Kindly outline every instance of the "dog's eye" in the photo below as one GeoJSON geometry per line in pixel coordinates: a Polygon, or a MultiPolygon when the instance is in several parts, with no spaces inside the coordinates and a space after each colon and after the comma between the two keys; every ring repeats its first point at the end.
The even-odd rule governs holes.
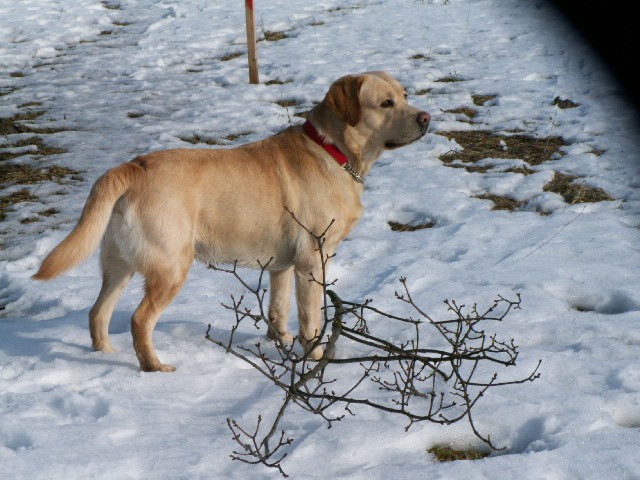
{"type": "Polygon", "coordinates": [[[390,108],[394,106],[395,104],[395,103],[392,99],[388,99],[381,103],[381,107],[384,108],[390,108]]]}

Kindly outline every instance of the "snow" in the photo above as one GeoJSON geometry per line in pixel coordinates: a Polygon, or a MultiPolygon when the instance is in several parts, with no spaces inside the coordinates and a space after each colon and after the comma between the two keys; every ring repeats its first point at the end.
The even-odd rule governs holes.
{"type": "MultiPolygon", "coordinates": [[[[134,279],[120,301],[110,327],[115,354],[92,353],[85,319],[101,285],[96,256],[60,279],[44,284],[29,280],[45,254],[73,227],[93,181],[107,169],[152,149],[190,146],[183,137],[218,138],[231,146],[263,138],[301,120],[293,115],[319,102],[330,82],[344,74],[384,68],[407,85],[411,102],[433,114],[432,130],[422,142],[385,154],[367,179],[364,218],[340,248],[331,270],[343,299],[373,298],[383,310],[398,308],[393,293],[404,275],[416,301],[437,318],[445,317],[444,298],[487,305],[498,295],[521,293],[524,305],[497,329],[522,347],[517,372],[526,373],[542,358],[542,378],[533,383],[494,390],[476,407],[476,426],[507,449],[480,461],[440,464],[425,450],[434,445],[481,446],[467,425],[416,424],[406,433],[403,420],[366,408],[330,428],[299,410],[291,409],[283,426],[295,440],[283,467],[294,478],[465,478],[631,479],[640,476],[640,328],[638,127],[635,113],[603,66],[546,3],[516,0],[256,2],[259,31],[286,31],[287,39],[259,42],[260,81],[277,80],[289,83],[248,86],[246,55],[223,61],[224,56],[245,51],[243,2],[208,2],[201,0],[55,0],[0,1],[1,117],[11,117],[36,100],[46,112],[37,126],[66,129],[46,136],[48,144],[68,150],[46,160],[81,171],[85,181],[62,186],[48,181],[28,188],[41,198],[8,213],[0,238],[0,461],[0,478],[145,479],[273,478],[276,472],[235,462],[227,457],[235,447],[225,422],[228,416],[251,425],[259,413],[272,414],[282,395],[245,364],[203,339],[207,323],[219,337],[228,333],[232,320],[219,303],[242,289],[227,275],[194,265],[186,286],[159,321],[154,338],[160,359],[179,367],[173,375],[140,373],[130,340],[129,319],[141,296],[141,279],[134,279]],[[560,157],[537,166],[533,175],[470,172],[446,166],[437,158],[457,145],[437,132],[473,129],[520,132],[537,137],[562,136],[568,144],[560,157]],[[580,177],[586,184],[606,189],[614,201],[567,205],[559,195],[541,190],[557,171],[580,177]],[[540,215],[531,208],[516,212],[491,211],[491,202],[473,197],[486,192],[534,202],[550,215],[540,215]],[[471,124],[447,110],[471,104],[471,94],[494,95],[471,124]],[[435,227],[414,232],[392,232],[388,221],[435,222],[435,227]],[[33,224],[20,221],[48,207],[61,212],[33,224]],[[551,103],[557,96],[580,104],[564,111],[551,103]],[[299,105],[285,109],[274,102],[293,99],[299,105]],[[463,81],[438,82],[448,75],[463,81]]],[[[523,162],[515,160],[488,161],[503,170],[523,162]]],[[[261,339],[261,332],[246,331],[239,337],[246,342],[261,339]]],[[[3,195],[25,188],[8,184],[3,195]]],[[[19,136],[0,140],[8,146],[19,136]]]]}

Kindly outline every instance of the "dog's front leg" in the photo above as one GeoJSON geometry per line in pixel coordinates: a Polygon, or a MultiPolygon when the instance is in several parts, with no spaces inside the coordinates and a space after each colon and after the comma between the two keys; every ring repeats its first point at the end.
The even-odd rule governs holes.
{"type": "MultiPolygon", "coordinates": [[[[324,350],[322,346],[316,345],[322,328],[322,321],[321,310],[323,298],[323,287],[321,283],[323,280],[322,267],[314,262],[302,262],[295,265],[296,297],[300,329],[300,333],[299,337],[302,344],[309,351],[309,357],[313,360],[319,360],[322,356],[324,350]]],[[[327,262],[325,268],[329,267],[327,262]]]]}
{"type": "Polygon", "coordinates": [[[268,313],[270,326],[266,336],[272,340],[276,340],[278,336],[285,343],[289,343],[293,341],[293,337],[288,332],[288,324],[293,276],[293,266],[287,269],[279,271],[270,271],[270,301],[268,313]]]}

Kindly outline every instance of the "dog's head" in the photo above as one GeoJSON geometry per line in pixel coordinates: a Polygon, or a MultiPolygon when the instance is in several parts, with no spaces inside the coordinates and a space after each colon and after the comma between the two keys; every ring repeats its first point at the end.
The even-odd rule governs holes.
{"type": "Polygon", "coordinates": [[[323,101],[336,115],[346,123],[351,132],[350,136],[365,139],[369,148],[392,149],[409,144],[421,138],[427,131],[431,117],[428,113],[420,110],[408,104],[406,90],[398,81],[386,72],[370,72],[358,75],[350,75],[340,78],[332,84],[323,101]]]}

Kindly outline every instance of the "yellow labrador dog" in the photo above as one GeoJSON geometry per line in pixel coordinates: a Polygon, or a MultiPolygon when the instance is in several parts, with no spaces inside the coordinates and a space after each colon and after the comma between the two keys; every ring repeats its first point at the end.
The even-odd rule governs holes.
{"type": "MultiPolygon", "coordinates": [[[[426,134],[431,115],[408,105],[403,85],[383,71],[342,77],[332,84],[323,101],[310,112],[305,126],[293,126],[262,141],[230,149],[178,149],[153,152],[109,170],[95,182],[76,228],[46,257],[34,279],[49,280],[78,265],[101,243],[102,289],[88,316],[93,349],[106,352],[112,351],[108,333],[109,322],[119,296],[135,271],[145,277],[145,294],[131,321],[134,346],[142,371],[174,371],[175,367],[159,362],[151,339],[158,317],[181,289],[194,259],[207,263],[233,263],[253,267],[272,259],[268,266],[271,285],[269,320],[273,328],[285,342],[292,339],[287,330],[293,275],[295,279],[301,344],[311,347],[321,328],[322,289],[317,283],[308,281],[310,273],[321,279],[321,263],[313,238],[296,223],[285,207],[309,230],[322,233],[332,220],[336,220],[326,234],[325,253],[332,254],[358,221],[362,211],[363,180],[383,151],[409,144],[426,134]]],[[[323,351],[316,346],[309,354],[319,360],[323,351]]]]}

